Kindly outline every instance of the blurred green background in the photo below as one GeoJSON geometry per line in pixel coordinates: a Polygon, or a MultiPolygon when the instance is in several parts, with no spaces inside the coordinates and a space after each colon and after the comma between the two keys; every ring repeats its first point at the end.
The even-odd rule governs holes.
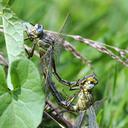
{"type": "MultiPolygon", "coordinates": [[[[11,7],[18,17],[23,20],[34,24],[38,23],[43,24],[45,29],[55,31],[59,31],[62,25],[67,14],[70,13],[71,16],[70,19],[65,27],[64,32],[68,34],[78,34],[84,37],[118,47],[122,48],[127,49],[128,45],[128,0],[109,0],[105,1],[101,0],[37,0],[16,0],[11,7]]],[[[94,71],[97,75],[99,82],[97,86],[94,90],[94,96],[97,101],[103,98],[106,98],[106,100],[98,113],[97,118],[100,128],[127,128],[128,126],[128,69],[124,66],[112,59],[108,56],[98,52],[97,50],[88,46],[79,43],[75,41],[69,40],[81,53],[82,55],[88,57],[92,62],[94,67],[94,71]]],[[[87,75],[88,69],[87,65],[83,64],[80,60],[78,60],[74,57],[70,53],[63,50],[60,56],[56,57],[60,60],[57,61],[57,68],[59,72],[63,77],[65,79],[70,80],[74,80],[82,76],[87,75]]],[[[60,91],[64,89],[61,85],[60,91]]]]}

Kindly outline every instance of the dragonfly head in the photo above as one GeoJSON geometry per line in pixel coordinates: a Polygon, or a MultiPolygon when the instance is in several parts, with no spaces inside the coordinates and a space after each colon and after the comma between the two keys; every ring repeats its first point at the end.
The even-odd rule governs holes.
{"type": "Polygon", "coordinates": [[[97,75],[94,74],[90,75],[84,78],[86,79],[82,82],[84,87],[86,90],[90,90],[90,89],[94,88],[95,85],[98,84],[98,79],[97,81],[96,76],[97,75]]]}
{"type": "Polygon", "coordinates": [[[28,36],[30,37],[31,41],[32,40],[36,38],[42,37],[44,33],[43,28],[43,26],[38,24],[37,24],[32,27],[33,28],[27,29],[28,36]]]}
{"type": "Polygon", "coordinates": [[[42,35],[43,35],[44,31],[43,30],[43,26],[38,24],[37,24],[33,27],[35,27],[35,33],[38,37],[42,35]]]}

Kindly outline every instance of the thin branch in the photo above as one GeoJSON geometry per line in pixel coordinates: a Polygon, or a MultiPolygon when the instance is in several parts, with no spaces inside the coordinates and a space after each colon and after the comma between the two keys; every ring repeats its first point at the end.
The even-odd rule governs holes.
{"type": "Polygon", "coordinates": [[[49,114],[48,112],[44,111],[44,114],[48,117],[55,121],[61,128],[64,128],[59,122],[58,123],[54,116],[49,114]]]}
{"type": "Polygon", "coordinates": [[[82,36],[76,35],[64,35],[67,36],[75,40],[80,41],[80,42],[88,45],[98,50],[99,51],[108,55],[115,60],[121,63],[127,67],[128,67],[128,57],[127,59],[126,55],[128,52],[128,50],[127,49],[123,49],[125,50],[112,46],[106,45],[102,43],[97,42],[89,39],[83,38],[82,36]],[[121,55],[119,56],[117,55],[113,52],[106,47],[108,47],[113,49],[121,55]],[[123,60],[124,59],[126,60],[123,60]]]}
{"type": "Polygon", "coordinates": [[[60,123],[62,127],[63,126],[67,128],[73,128],[73,125],[67,120],[62,116],[60,114],[61,111],[54,106],[50,101],[47,101],[46,104],[47,106],[48,104],[49,108],[51,111],[46,110],[48,111],[45,110],[45,114],[48,116],[49,114],[49,117],[60,125],[60,123]]]}

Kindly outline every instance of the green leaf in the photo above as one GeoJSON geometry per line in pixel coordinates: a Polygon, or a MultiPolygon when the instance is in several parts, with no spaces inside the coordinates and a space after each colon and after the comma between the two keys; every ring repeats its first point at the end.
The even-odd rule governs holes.
{"type": "Polygon", "coordinates": [[[7,91],[8,90],[7,87],[5,75],[5,73],[1,65],[0,66],[0,94],[1,94],[7,91]]]}
{"type": "Polygon", "coordinates": [[[23,39],[23,27],[21,21],[19,21],[19,20],[12,11],[9,10],[11,9],[3,9],[3,17],[2,15],[3,22],[4,34],[6,43],[7,51],[9,62],[9,64],[15,60],[19,58],[25,57],[25,54],[23,44],[24,40],[23,39]]]}
{"type": "Polygon", "coordinates": [[[41,121],[44,106],[45,98],[44,100],[44,95],[42,89],[42,84],[39,73],[35,66],[30,60],[24,59],[21,59],[14,61],[11,66],[10,72],[11,74],[11,79],[14,86],[14,90],[12,91],[6,92],[2,94],[0,94],[0,128],[36,128],[39,124],[41,121]]]}
{"type": "MultiPolygon", "coordinates": [[[[8,56],[9,64],[10,65],[13,61],[20,58],[24,58],[25,56],[24,48],[23,43],[24,43],[23,34],[23,27],[21,21],[19,21],[19,20],[11,10],[7,8],[5,8],[4,10],[3,8],[3,13],[2,17],[3,21],[3,26],[5,39],[7,51],[8,56]]],[[[9,89],[13,90],[13,86],[11,82],[10,81],[10,66],[9,66],[8,73],[7,81],[9,89]]]]}

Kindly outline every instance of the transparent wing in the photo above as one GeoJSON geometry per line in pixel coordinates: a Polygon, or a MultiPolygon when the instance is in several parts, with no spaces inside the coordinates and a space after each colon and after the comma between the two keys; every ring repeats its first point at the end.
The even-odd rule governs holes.
{"type": "Polygon", "coordinates": [[[96,116],[95,111],[93,107],[94,106],[90,106],[86,111],[81,111],[77,119],[75,124],[75,128],[79,128],[77,127],[84,128],[99,128],[99,127],[96,121],[96,116]]]}
{"type": "Polygon", "coordinates": [[[53,56],[53,51],[54,53],[53,49],[54,50],[52,46],[50,46],[45,54],[45,56],[43,56],[42,61],[43,59],[43,63],[42,63],[44,67],[43,70],[45,78],[45,82],[46,88],[48,88],[52,94],[54,96],[55,96],[56,99],[59,103],[64,100],[62,96],[58,91],[56,88],[56,86],[54,82],[52,80],[52,62],[53,58],[52,60],[53,56]]]}
{"type": "Polygon", "coordinates": [[[88,119],[88,128],[99,128],[98,124],[97,124],[95,111],[93,106],[92,105],[87,109],[88,119]]]}
{"type": "Polygon", "coordinates": [[[81,111],[79,114],[79,115],[76,120],[76,122],[74,126],[74,128],[88,128],[88,121],[86,111],[81,111]]]}
{"type": "Polygon", "coordinates": [[[59,43],[59,41],[55,43],[54,52],[54,56],[56,59],[57,62],[58,60],[57,55],[60,55],[62,51],[63,45],[62,44],[64,43],[65,37],[64,37],[60,34],[63,33],[67,30],[66,29],[70,23],[71,18],[69,13],[68,13],[63,22],[58,32],[59,33],[55,33],[58,34],[58,37],[56,37],[61,39],[59,43]]]}
{"type": "Polygon", "coordinates": [[[85,64],[86,64],[92,69],[91,61],[87,58],[84,56],[82,56],[80,52],[78,52],[76,48],[69,42],[65,40],[66,36],[64,36],[65,31],[67,27],[68,26],[69,26],[71,18],[69,14],[68,14],[65,19],[63,25],[62,25],[60,30],[59,31],[59,32],[46,31],[48,30],[44,31],[49,34],[53,37],[54,37],[55,44],[54,47],[55,51],[54,49],[54,55],[56,55],[55,58],[58,54],[59,56],[61,51],[62,51],[62,47],[66,50],[70,52],[74,56],[78,59],[80,60],[85,64]]]}
{"type": "Polygon", "coordinates": [[[71,23],[71,17],[70,13],[68,13],[65,18],[63,22],[63,23],[60,28],[59,33],[64,33],[68,27],[71,23]]]}
{"type": "Polygon", "coordinates": [[[48,84],[47,80],[50,80],[51,81],[52,74],[51,73],[51,66],[50,62],[51,64],[50,59],[50,49],[49,49],[45,52],[44,52],[43,56],[41,52],[43,51],[41,50],[40,52],[41,60],[40,64],[41,62],[41,69],[44,76],[45,84],[45,92],[47,95],[47,97],[49,93],[48,92],[48,87],[47,82],[48,84]]]}

